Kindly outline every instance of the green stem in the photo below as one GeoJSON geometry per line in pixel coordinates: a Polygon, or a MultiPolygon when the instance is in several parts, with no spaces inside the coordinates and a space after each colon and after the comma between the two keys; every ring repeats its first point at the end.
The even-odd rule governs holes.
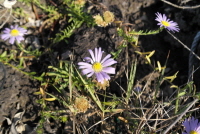
{"type": "Polygon", "coordinates": [[[178,96],[179,94],[180,88],[176,89],[179,90],[177,92],[177,96],[175,104],[175,115],[178,111],[179,105],[179,100],[178,96]]]}
{"type": "Polygon", "coordinates": [[[16,67],[11,64],[4,61],[0,61],[1,62],[4,64],[9,66],[24,74],[28,76],[33,79],[40,80],[38,81],[43,81],[43,79],[44,78],[40,77],[33,76],[28,73],[23,71],[16,67]]]}

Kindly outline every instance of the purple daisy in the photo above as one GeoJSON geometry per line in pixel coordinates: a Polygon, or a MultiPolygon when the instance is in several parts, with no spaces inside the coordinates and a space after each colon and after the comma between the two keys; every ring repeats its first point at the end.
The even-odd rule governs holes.
{"type": "Polygon", "coordinates": [[[22,37],[26,34],[27,30],[23,28],[19,27],[17,26],[19,25],[12,26],[11,24],[10,28],[5,28],[5,31],[4,29],[2,36],[1,34],[1,39],[5,40],[5,41],[9,39],[9,43],[12,44],[14,44],[15,40],[19,43],[23,40],[24,40],[24,37],[22,37]]]}
{"type": "Polygon", "coordinates": [[[161,27],[163,27],[170,31],[174,32],[176,32],[174,31],[179,32],[180,29],[179,28],[177,23],[173,21],[171,21],[167,18],[165,14],[161,15],[163,14],[157,12],[156,15],[157,16],[155,20],[159,22],[158,25],[161,27]]]}
{"type": "Polygon", "coordinates": [[[115,74],[115,68],[111,67],[110,66],[118,62],[111,58],[110,59],[111,55],[109,54],[102,60],[103,51],[101,51],[101,48],[95,48],[95,52],[93,54],[93,51],[89,49],[90,50],[88,50],[91,56],[92,57],[86,57],[84,58],[85,62],[80,62],[78,63],[79,67],[79,69],[82,69],[82,73],[88,77],[91,77],[94,73],[96,77],[98,82],[103,83],[104,83],[104,80],[110,80],[110,76],[107,74],[115,74]]]}
{"type": "Polygon", "coordinates": [[[183,123],[183,124],[185,128],[185,130],[186,132],[181,133],[183,134],[200,134],[200,122],[199,124],[198,119],[193,118],[195,117],[190,117],[192,118],[186,119],[183,123]]]}

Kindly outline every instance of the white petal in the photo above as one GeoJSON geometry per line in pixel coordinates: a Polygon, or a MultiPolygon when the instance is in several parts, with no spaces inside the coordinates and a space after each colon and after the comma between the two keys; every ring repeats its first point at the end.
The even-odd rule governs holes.
{"type": "Polygon", "coordinates": [[[97,63],[98,59],[98,50],[99,49],[95,48],[95,60],[97,63]]]}
{"type": "Polygon", "coordinates": [[[109,54],[100,62],[103,63],[104,62],[112,56],[109,54]]]}
{"type": "Polygon", "coordinates": [[[84,75],[95,71],[91,70],[93,69],[83,69],[82,72],[84,75]]]}
{"type": "Polygon", "coordinates": [[[106,67],[105,69],[104,67],[102,71],[109,74],[115,74],[115,68],[111,67],[106,67]]]}
{"type": "Polygon", "coordinates": [[[88,50],[92,58],[94,64],[95,60],[95,59],[93,51],[90,49],[88,50]]]}
{"type": "Polygon", "coordinates": [[[101,51],[101,47],[100,46],[98,54],[98,58],[97,62],[100,62],[102,57],[103,51],[101,51]]]}
{"type": "Polygon", "coordinates": [[[97,81],[102,83],[104,80],[104,78],[102,74],[100,73],[95,73],[97,80],[97,81]]]}
{"type": "Polygon", "coordinates": [[[110,80],[110,76],[106,73],[105,72],[101,72],[101,73],[103,76],[105,80],[110,80]]]}
{"type": "Polygon", "coordinates": [[[91,77],[94,73],[94,71],[90,73],[86,76],[88,77],[91,77]]]}
{"type": "Polygon", "coordinates": [[[109,59],[107,60],[103,63],[101,64],[105,67],[107,67],[116,63],[118,62],[112,59],[109,59]]]}
{"type": "Polygon", "coordinates": [[[85,62],[79,62],[78,65],[83,66],[89,67],[93,65],[90,64],[85,62]]]}

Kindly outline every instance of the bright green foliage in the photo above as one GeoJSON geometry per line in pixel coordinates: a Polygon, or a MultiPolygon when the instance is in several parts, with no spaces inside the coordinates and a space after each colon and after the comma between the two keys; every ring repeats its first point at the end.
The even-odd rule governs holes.
{"type": "Polygon", "coordinates": [[[137,59],[134,64],[133,62],[132,65],[128,79],[127,85],[128,85],[127,89],[126,96],[125,100],[128,105],[129,103],[129,99],[130,99],[133,87],[135,78],[137,66],[137,59]]]}
{"type": "Polygon", "coordinates": [[[125,47],[127,47],[128,44],[132,45],[133,47],[137,47],[138,43],[138,39],[140,35],[148,35],[157,34],[163,30],[161,29],[160,29],[152,31],[146,31],[146,32],[141,30],[137,32],[137,31],[134,30],[130,31],[126,31],[122,28],[118,28],[117,31],[119,36],[123,37],[123,41],[121,45],[118,46],[118,51],[116,52],[112,52],[112,56],[113,54],[114,58],[117,58],[121,52],[125,47]]]}
{"type": "Polygon", "coordinates": [[[82,25],[83,21],[77,21],[79,20],[76,21],[72,20],[71,25],[70,25],[63,30],[61,30],[61,32],[56,34],[56,37],[54,39],[54,43],[59,42],[65,40],[65,39],[70,37],[74,32],[74,30],[78,28],[82,25]]]}
{"type": "Polygon", "coordinates": [[[120,27],[117,31],[119,36],[123,37],[124,40],[129,43],[134,43],[138,40],[138,36],[137,35],[139,34],[129,34],[129,31],[128,33],[126,32],[121,28],[120,27]]]}
{"type": "Polygon", "coordinates": [[[95,25],[94,20],[91,15],[90,15],[82,10],[84,10],[84,7],[81,6],[74,3],[74,0],[63,0],[62,4],[56,7],[51,5],[49,6],[42,4],[41,3],[39,0],[32,0],[34,1],[26,0],[20,0],[26,3],[32,3],[43,10],[48,15],[48,19],[46,19],[44,23],[47,24],[48,24],[49,28],[55,21],[63,20],[61,19],[67,18],[67,21],[68,23],[64,29],[59,30],[59,31],[60,32],[56,33],[56,37],[53,39],[53,43],[57,43],[61,41],[63,41],[67,42],[67,40],[66,39],[70,37],[74,32],[76,29],[81,27],[83,23],[86,23],[88,27],[89,26],[93,26],[95,25]]]}
{"type": "Polygon", "coordinates": [[[46,110],[41,112],[41,118],[37,126],[38,126],[36,130],[38,134],[43,134],[44,132],[44,128],[43,126],[46,121],[47,123],[47,120],[52,119],[56,120],[55,121],[65,122],[69,119],[68,118],[66,114],[66,111],[65,110],[51,111],[50,109],[46,109],[46,110]]]}
{"type": "Polygon", "coordinates": [[[114,59],[117,59],[115,58],[119,57],[119,55],[123,49],[124,48],[128,47],[127,46],[125,42],[123,42],[123,44],[119,46],[117,51],[115,52],[111,52],[111,54],[112,54],[114,59]]]}
{"type": "Polygon", "coordinates": [[[25,60],[30,58],[32,58],[30,59],[35,58],[41,54],[38,50],[32,51],[27,50],[23,49],[23,48],[19,43],[19,49],[24,52],[24,53],[25,54],[18,56],[18,54],[17,50],[5,51],[0,55],[0,62],[2,62],[2,63],[11,67],[14,69],[15,69],[28,76],[31,78],[36,79],[40,81],[41,81],[44,79],[42,78],[44,74],[42,74],[42,75],[38,77],[39,76],[35,76],[36,74],[36,72],[25,72],[21,70],[25,67],[23,66],[25,61],[25,60]],[[11,62],[14,62],[18,64],[17,66],[12,65],[11,62]]]}
{"type": "Polygon", "coordinates": [[[29,14],[25,13],[23,9],[19,7],[20,8],[17,8],[13,9],[12,13],[15,17],[19,18],[17,17],[21,18],[23,17],[27,20],[28,20],[29,14]]]}
{"type": "Polygon", "coordinates": [[[93,26],[95,25],[94,20],[91,15],[88,14],[83,11],[84,9],[85,8],[75,4],[74,3],[73,1],[65,0],[63,4],[68,8],[64,8],[64,11],[68,16],[69,17],[68,20],[69,25],[64,29],[59,32],[61,33],[57,33],[56,36],[53,41],[55,42],[53,43],[59,42],[63,40],[67,41],[65,39],[70,37],[74,32],[75,30],[81,26],[82,26],[83,23],[85,23],[89,26],[93,26]]]}
{"type": "Polygon", "coordinates": [[[75,86],[78,90],[82,90],[83,83],[81,82],[81,78],[79,78],[77,73],[75,72],[77,71],[74,71],[73,63],[71,63],[67,61],[60,61],[59,66],[57,67],[49,66],[48,68],[52,70],[46,74],[47,76],[51,77],[51,82],[49,84],[51,83],[59,92],[63,92],[61,91],[69,87],[70,85],[71,87],[69,88],[74,88],[75,86]]]}
{"type": "Polygon", "coordinates": [[[33,51],[31,46],[25,49],[23,46],[24,45],[18,44],[19,49],[26,54],[25,55],[25,56],[29,56],[35,58],[37,58],[41,56],[42,54],[42,52],[37,49],[34,50],[33,51]]]}
{"type": "Polygon", "coordinates": [[[151,35],[160,33],[163,29],[164,28],[161,28],[157,30],[153,30],[147,31],[148,30],[145,31],[141,30],[137,31],[133,30],[129,32],[129,34],[134,35],[151,35]]]}

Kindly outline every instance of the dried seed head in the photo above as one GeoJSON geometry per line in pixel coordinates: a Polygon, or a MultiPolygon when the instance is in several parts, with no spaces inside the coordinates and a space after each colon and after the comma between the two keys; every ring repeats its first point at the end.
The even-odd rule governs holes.
{"type": "Polygon", "coordinates": [[[114,15],[112,12],[108,11],[107,11],[103,13],[103,15],[105,22],[109,24],[115,20],[114,15]]]}
{"type": "Polygon", "coordinates": [[[107,23],[106,23],[100,15],[95,15],[93,18],[95,19],[95,23],[99,26],[101,27],[105,27],[109,24],[107,23]]]}
{"type": "Polygon", "coordinates": [[[84,0],[75,0],[75,4],[82,6],[87,2],[84,0]]]}
{"type": "Polygon", "coordinates": [[[95,80],[92,81],[95,83],[96,83],[96,87],[98,87],[100,89],[106,90],[107,87],[109,87],[109,81],[105,80],[104,81],[103,83],[99,82],[95,80]]]}
{"type": "Polygon", "coordinates": [[[76,98],[75,101],[75,107],[78,111],[79,112],[86,112],[89,107],[89,103],[87,99],[84,97],[78,97],[80,98],[76,98]]]}

